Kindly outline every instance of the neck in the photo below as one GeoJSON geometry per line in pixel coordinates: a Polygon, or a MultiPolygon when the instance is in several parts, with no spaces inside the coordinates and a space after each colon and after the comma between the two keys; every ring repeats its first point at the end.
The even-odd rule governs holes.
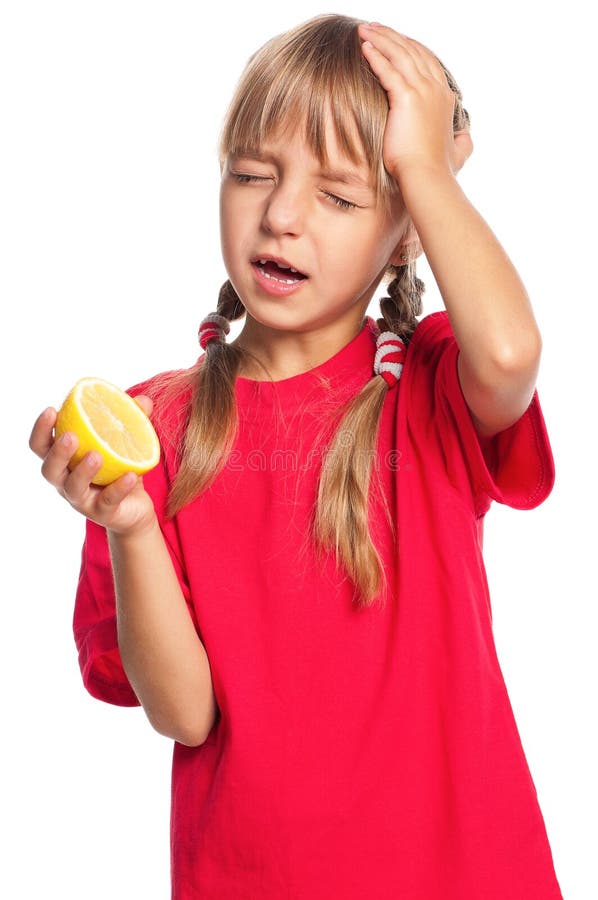
{"type": "Polygon", "coordinates": [[[329,323],[314,323],[312,327],[302,323],[301,328],[275,327],[259,322],[247,312],[244,328],[233,344],[252,354],[258,361],[249,357],[244,361],[240,375],[258,380],[281,380],[299,375],[320,365],[338,352],[358,335],[365,322],[364,310],[355,309],[348,315],[329,323]]]}

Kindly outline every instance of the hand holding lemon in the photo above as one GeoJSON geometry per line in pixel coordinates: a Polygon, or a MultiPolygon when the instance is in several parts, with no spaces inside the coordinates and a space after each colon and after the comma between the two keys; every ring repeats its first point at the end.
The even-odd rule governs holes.
{"type": "Polygon", "coordinates": [[[50,408],[40,415],[31,433],[30,447],[43,460],[42,473],[77,510],[97,523],[122,533],[139,529],[155,519],[153,504],[138,477],[158,464],[160,456],[159,441],[149,418],[152,406],[150,398],[141,396],[135,399],[109,382],[96,378],[83,378],[75,384],[58,412],[50,408]]]}
{"type": "Polygon", "coordinates": [[[55,428],[56,438],[67,432],[72,432],[78,437],[79,445],[70,462],[70,469],[81,461],[87,452],[96,451],[102,455],[103,461],[101,468],[92,479],[92,484],[107,485],[127,472],[142,474],[157,466],[160,455],[160,445],[154,429],[148,417],[136,402],[125,392],[108,382],[97,378],[82,378],[71,390],[58,413],[55,428]]]}

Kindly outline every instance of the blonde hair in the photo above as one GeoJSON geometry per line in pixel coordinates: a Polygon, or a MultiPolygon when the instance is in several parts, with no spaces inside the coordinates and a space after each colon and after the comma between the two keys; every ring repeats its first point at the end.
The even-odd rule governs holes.
{"type": "MultiPolygon", "coordinates": [[[[340,148],[357,165],[362,158],[369,160],[376,198],[386,209],[399,188],[383,166],[382,143],[388,109],[387,95],[362,54],[357,26],[362,20],[332,13],[315,17],[268,41],[249,58],[226,114],[220,136],[218,152],[221,165],[229,154],[258,146],[290,123],[305,123],[305,139],[322,165],[326,164],[325,127],[327,116],[331,115],[340,148]]],[[[324,551],[333,551],[355,586],[357,605],[368,607],[387,585],[382,561],[369,532],[368,499],[380,416],[388,386],[381,376],[372,378],[345,407],[322,464],[310,535],[319,558],[324,551]]],[[[256,358],[241,346],[215,340],[207,343],[205,355],[192,368],[171,377],[166,393],[188,389],[183,440],[176,441],[178,469],[169,494],[167,515],[172,516],[210,485],[224,467],[237,433],[238,422],[235,398],[235,379],[243,362],[256,358]]],[[[407,265],[388,267],[388,295],[380,300],[381,318],[376,320],[381,330],[395,332],[408,344],[422,310],[423,286],[412,259],[407,265]]],[[[228,279],[220,290],[216,312],[232,322],[245,314],[245,307],[228,279]]],[[[455,97],[453,132],[467,128],[470,119],[461,102],[461,93],[450,72],[440,63],[455,97]]],[[[393,534],[395,529],[385,503],[386,512],[393,534]]]]}

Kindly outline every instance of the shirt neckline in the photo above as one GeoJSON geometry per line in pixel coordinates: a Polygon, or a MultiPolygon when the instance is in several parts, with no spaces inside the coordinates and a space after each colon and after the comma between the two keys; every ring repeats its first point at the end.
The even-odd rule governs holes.
{"type": "Polygon", "coordinates": [[[287,378],[275,381],[250,379],[242,376],[235,377],[235,392],[239,400],[257,400],[269,405],[282,402],[285,406],[302,403],[317,387],[333,389],[347,395],[360,389],[373,375],[373,364],[376,348],[376,339],[379,333],[378,325],[372,317],[366,316],[363,324],[357,335],[348,343],[327,360],[307,371],[287,378]]]}

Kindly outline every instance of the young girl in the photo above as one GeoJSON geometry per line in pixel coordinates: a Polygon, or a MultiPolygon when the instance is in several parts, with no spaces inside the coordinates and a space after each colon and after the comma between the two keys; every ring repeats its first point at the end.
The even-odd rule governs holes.
{"type": "Polygon", "coordinates": [[[472,151],[468,116],[453,76],[427,48],[391,28],[326,14],[271,39],[250,58],[224,121],[220,144],[222,253],[229,279],[220,291],[216,312],[200,322],[201,354],[193,368],[153,378],[130,391],[153,417],[163,447],[162,463],[142,480],[128,474],[103,490],[89,483],[101,460],[91,453],[70,473],[76,437],[52,438],[55,410],[43,412],[32,430],[31,447],[43,460],[43,474],[88,521],[74,617],[74,632],[85,686],[92,696],[122,706],[142,705],[154,729],[174,739],[171,830],[172,896],[178,900],[325,900],[554,900],[561,897],[543,820],[495,650],[489,592],[482,555],[483,522],[492,500],[520,509],[536,508],[552,491],[555,467],[535,385],[542,342],[525,289],[503,249],[456,182],[456,174],[472,151]],[[424,249],[447,309],[421,318],[423,283],[415,276],[415,259],[424,249]],[[377,287],[390,274],[377,320],[366,314],[377,287]],[[229,322],[246,316],[238,339],[228,342],[229,322]]]}

